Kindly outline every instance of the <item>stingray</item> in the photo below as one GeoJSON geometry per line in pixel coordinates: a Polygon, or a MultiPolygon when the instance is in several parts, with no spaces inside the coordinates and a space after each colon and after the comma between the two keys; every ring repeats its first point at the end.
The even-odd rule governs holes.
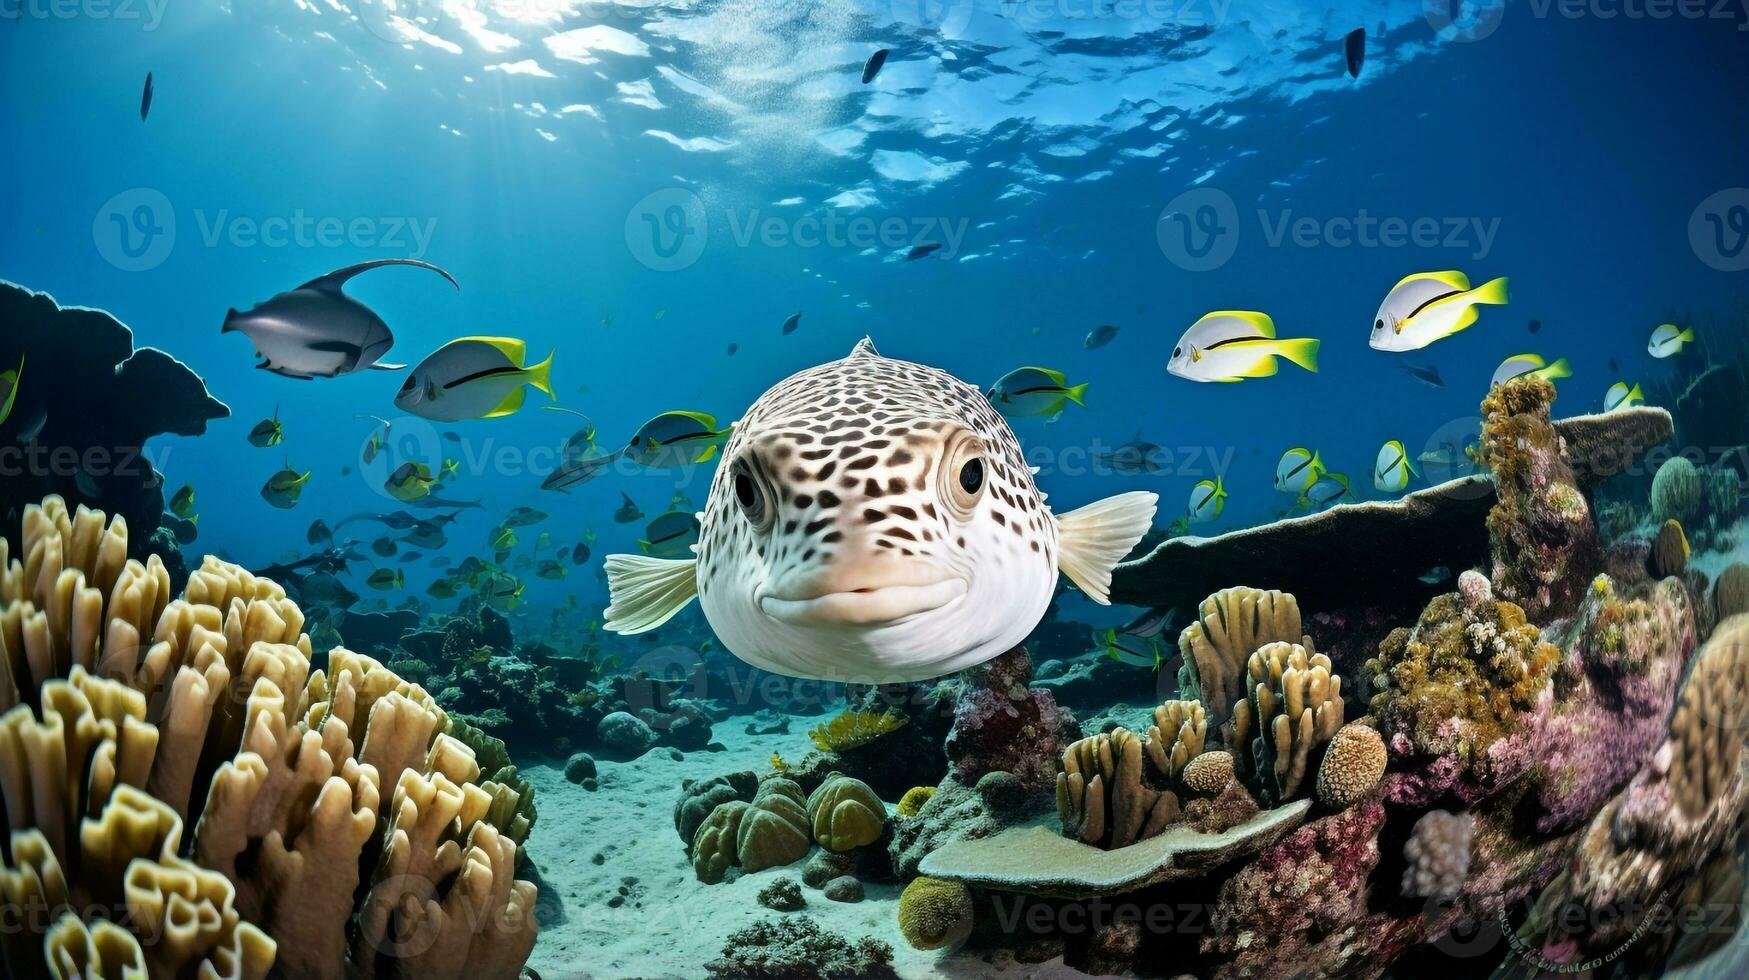
{"type": "Polygon", "coordinates": [[[459,289],[459,284],[447,271],[416,259],[379,259],[339,269],[260,303],[245,313],[230,309],[220,333],[241,332],[250,339],[262,361],[257,368],[294,379],[330,378],[367,369],[402,370],[406,365],[380,362],[395,341],[387,324],[368,306],[342,292],[347,281],[363,272],[386,265],[409,265],[437,272],[459,289]]]}

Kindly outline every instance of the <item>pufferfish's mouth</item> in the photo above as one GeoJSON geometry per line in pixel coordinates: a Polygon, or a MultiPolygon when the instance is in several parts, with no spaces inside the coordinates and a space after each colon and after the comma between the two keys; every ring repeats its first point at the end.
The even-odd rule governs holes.
{"type": "Polygon", "coordinates": [[[792,625],[846,625],[865,626],[889,624],[943,607],[967,594],[967,584],[963,579],[953,578],[926,585],[897,585],[834,592],[805,597],[783,598],[768,594],[760,597],[759,604],[764,613],[774,619],[792,625]]]}

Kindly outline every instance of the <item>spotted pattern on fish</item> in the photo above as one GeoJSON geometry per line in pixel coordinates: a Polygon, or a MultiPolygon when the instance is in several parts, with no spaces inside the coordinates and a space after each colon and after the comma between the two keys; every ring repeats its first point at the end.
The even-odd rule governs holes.
{"type": "MultiPolygon", "coordinates": [[[[1015,588],[1048,594],[1054,589],[1058,532],[1012,430],[979,390],[936,368],[880,356],[866,339],[848,357],[794,374],[767,391],[736,425],[712,483],[697,551],[699,599],[720,631],[719,611],[734,604],[753,580],[782,592],[786,583],[809,579],[846,562],[937,565],[970,577],[974,567],[1005,567],[1015,588]],[[967,432],[981,444],[985,485],[970,515],[950,514],[941,499],[942,482],[958,475],[940,472],[944,455],[967,432]],[[776,508],[768,528],[757,527],[743,514],[734,484],[743,464],[758,475],[776,508]]],[[[793,644],[806,648],[807,636],[765,637],[765,646],[793,644]]],[[[795,630],[782,624],[760,624],[762,629],[795,630]]]]}

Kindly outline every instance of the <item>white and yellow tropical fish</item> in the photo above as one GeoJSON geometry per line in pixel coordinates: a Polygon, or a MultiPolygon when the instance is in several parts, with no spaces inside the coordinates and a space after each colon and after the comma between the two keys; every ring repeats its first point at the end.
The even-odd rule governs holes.
{"type": "Polygon", "coordinates": [[[1377,312],[1369,343],[1373,349],[1397,352],[1420,349],[1466,328],[1476,321],[1478,304],[1503,305],[1508,302],[1508,278],[1499,277],[1472,289],[1466,274],[1456,270],[1413,274],[1403,279],[1388,293],[1377,312]]]}
{"type": "Polygon", "coordinates": [[[1644,404],[1644,397],[1640,385],[1636,383],[1630,387],[1626,382],[1618,381],[1607,389],[1604,400],[1604,412],[1611,412],[1620,409],[1644,404]]]}
{"type": "Polygon", "coordinates": [[[1419,475],[1408,458],[1405,448],[1400,440],[1390,440],[1381,447],[1376,460],[1373,480],[1375,488],[1381,492],[1396,493],[1406,489],[1412,477],[1419,475]]]}
{"type": "Polygon", "coordinates": [[[1689,343],[1694,342],[1695,336],[1692,327],[1682,328],[1672,323],[1665,323],[1655,328],[1648,342],[1648,351],[1654,358],[1663,359],[1676,355],[1689,343]]]}
{"type": "Polygon", "coordinates": [[[433,421],[455,421],[499,417],[511,414],[521,408],[529,385],[555,398],[550,382],[551,354],[541,363],[525,366],[526,346],[520,339],[497,337],[463,337],[443,345],[414,368],[394,400],[399,409],[433,421]]]}
{"type": "Polygon", "coordinates": [[[1311,372],[1316,372],[1320,341],[1312,338],[1276,339],[1276,327],[1269,315],[1254,311],[1215,311],[1205,315],[1189,328],[1179,341],[1167,365],[1170,374],[1197,382],[1235,382],[1250,378],[1273,376],[1278,370],[1277,357],[1285,358],[1311,372]]]}
{"type": "Polygon", "coordinates": [[[1529,375],[1539,377],[1552,382],[1558,379],[1570,377],[1573,372],[1567,359],[1561,357],[1552,363],[1546,362],[1544,358],[1534,353],[1525,353],[1512,356],[1503,361],[1494,374],[1490,385],[1499,385],[1514,378],[1529,375]]]}
{"type": "Polygon", "coordinates": [[[711,485],[691,559],[612,554],[605,563],[611,597],[604,628],[627,635],[655,629],[697,598],[712,629],[727,649],[749,664],[784,675],[836,681],[899,682],[937,677],[986,661],[1019,643],[1043,617],[1062,574],[1096,602],[1107,603],[1112,569],[1149,529],[1158,499],[1150,492],[1123,493],[1058,516],[1047,507],[1012,430],[980,391],[941,370],[881,356],[866,338],[845,358],[794,374],[767,391],[735,426],[711,485]]]}

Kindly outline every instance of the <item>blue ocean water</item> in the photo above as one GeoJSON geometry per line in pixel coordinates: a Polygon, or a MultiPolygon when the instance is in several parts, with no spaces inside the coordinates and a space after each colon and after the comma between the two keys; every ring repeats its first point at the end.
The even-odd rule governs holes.
{"type": "MultiPolygon", "coordinates": [[[[115,316],[195,369],[233,413],[197,438],[159,440],[154,455],[171,488],[191,484],[200,495],[199,550],[258,565],[303,552],[310,521],[399,508],[359,452],[381,417],[394,422],[396,458],[456,459],[460,473],[443,494],[486,503],[451,530],[450,556],[480,554],[495,523],[515,505],[545,510],[555,550],[595,533],[594,558],[560,583],[530,577],[524,613],[566,600],[601,606],[600,556],[634,547],[644,525],[612,522],[623,492],[654,518],[679,490],[701,504],[710,473],[613,472],[562,496],[538,487],[578,419],[530,404],[513,416],[447,425],[406,418],[393,407],[398,372],[301,382],[258,372],[246,338],[218,332],[224,316],[335,268],[375,258],[417,257],[453,272],[461,290],[419,269],[373,270],[349,286],[395,329],[390,361],[415,362],[451,338],[479,334],[523,338],[536,359],[553,350],[556,404],[588,414],[611,449],[658,411],[689,408],[731,422],[771,383],[873,338],[884,354],[934,364],[984,386],[1022,364],[1050,367],[1087,386],[1086,407],[1015,422],[1058,509],[1131,488],[1161,492],[1161,524],[1180,514],[1195,482],[1219,475],[1232,496],[1205,534],[1273,519],[1291,502],[1269,486],[1282,450],[1311,445],[1366,498],[1379,445],[1398,438],[1414,453],[1467,426],[1497,364],[1521,351],[1571,359],[1557,412],[1597,411],[1612,382],[1647,383],[1674,369],[1645,351],[1652,327],[1671,318],[1723,331],[1749,285],[1739,254],[1749,212],[1749,20],[1739,8],[1660,17],[1627,5],[1517,3],[1467,10],[1452,27],[1438,3],[841,2],[588,3],[575,0],[76,3],[4,0],[0,62],[10,93],[0,111],[0,181],[8,190],[0,276],[115,316]],[[1265,310],[1285,335],[1321,338],[1320,370],[1199,386],[1167,375],[1163,365],[1186,326],[1220,308],[1265,310]],[[1381,297],[1406,274],[1445,269],[1511,280],[1511,300],[1465,332],[1409,356],[1371,351],[1365,341],[1381,297]],[[1158,474],[1098,472],[1087,459],[1138,436],[1165,448],[1158,474]],[[269,509],[256,490],[285,464],[314,474],[297,508],[269,509]],[[287,430],[281,447],[251,448],[244,434],[277,410],[287,430]],[[1369,39],[1358,79],[1343,69],[1343,36],[1363,26],[1369,39]],[[1083,338],[1100,323],[1120,327],[1115,341],[1089,352],[1083,338]],[[1397,367],[1436,365],[1445,386],[1432,389],[1397,367]],[[858,71],[877,48],[893,54],[867,86],[858,71]],[[138,104],[148,71],[156,93],[144,122],[138,104]],[[925,240],[944,247],[913,262],[903,256],[925,240]]],[[[406,586],[417,595],[437,573],[414,565],[406,586]]]]}

